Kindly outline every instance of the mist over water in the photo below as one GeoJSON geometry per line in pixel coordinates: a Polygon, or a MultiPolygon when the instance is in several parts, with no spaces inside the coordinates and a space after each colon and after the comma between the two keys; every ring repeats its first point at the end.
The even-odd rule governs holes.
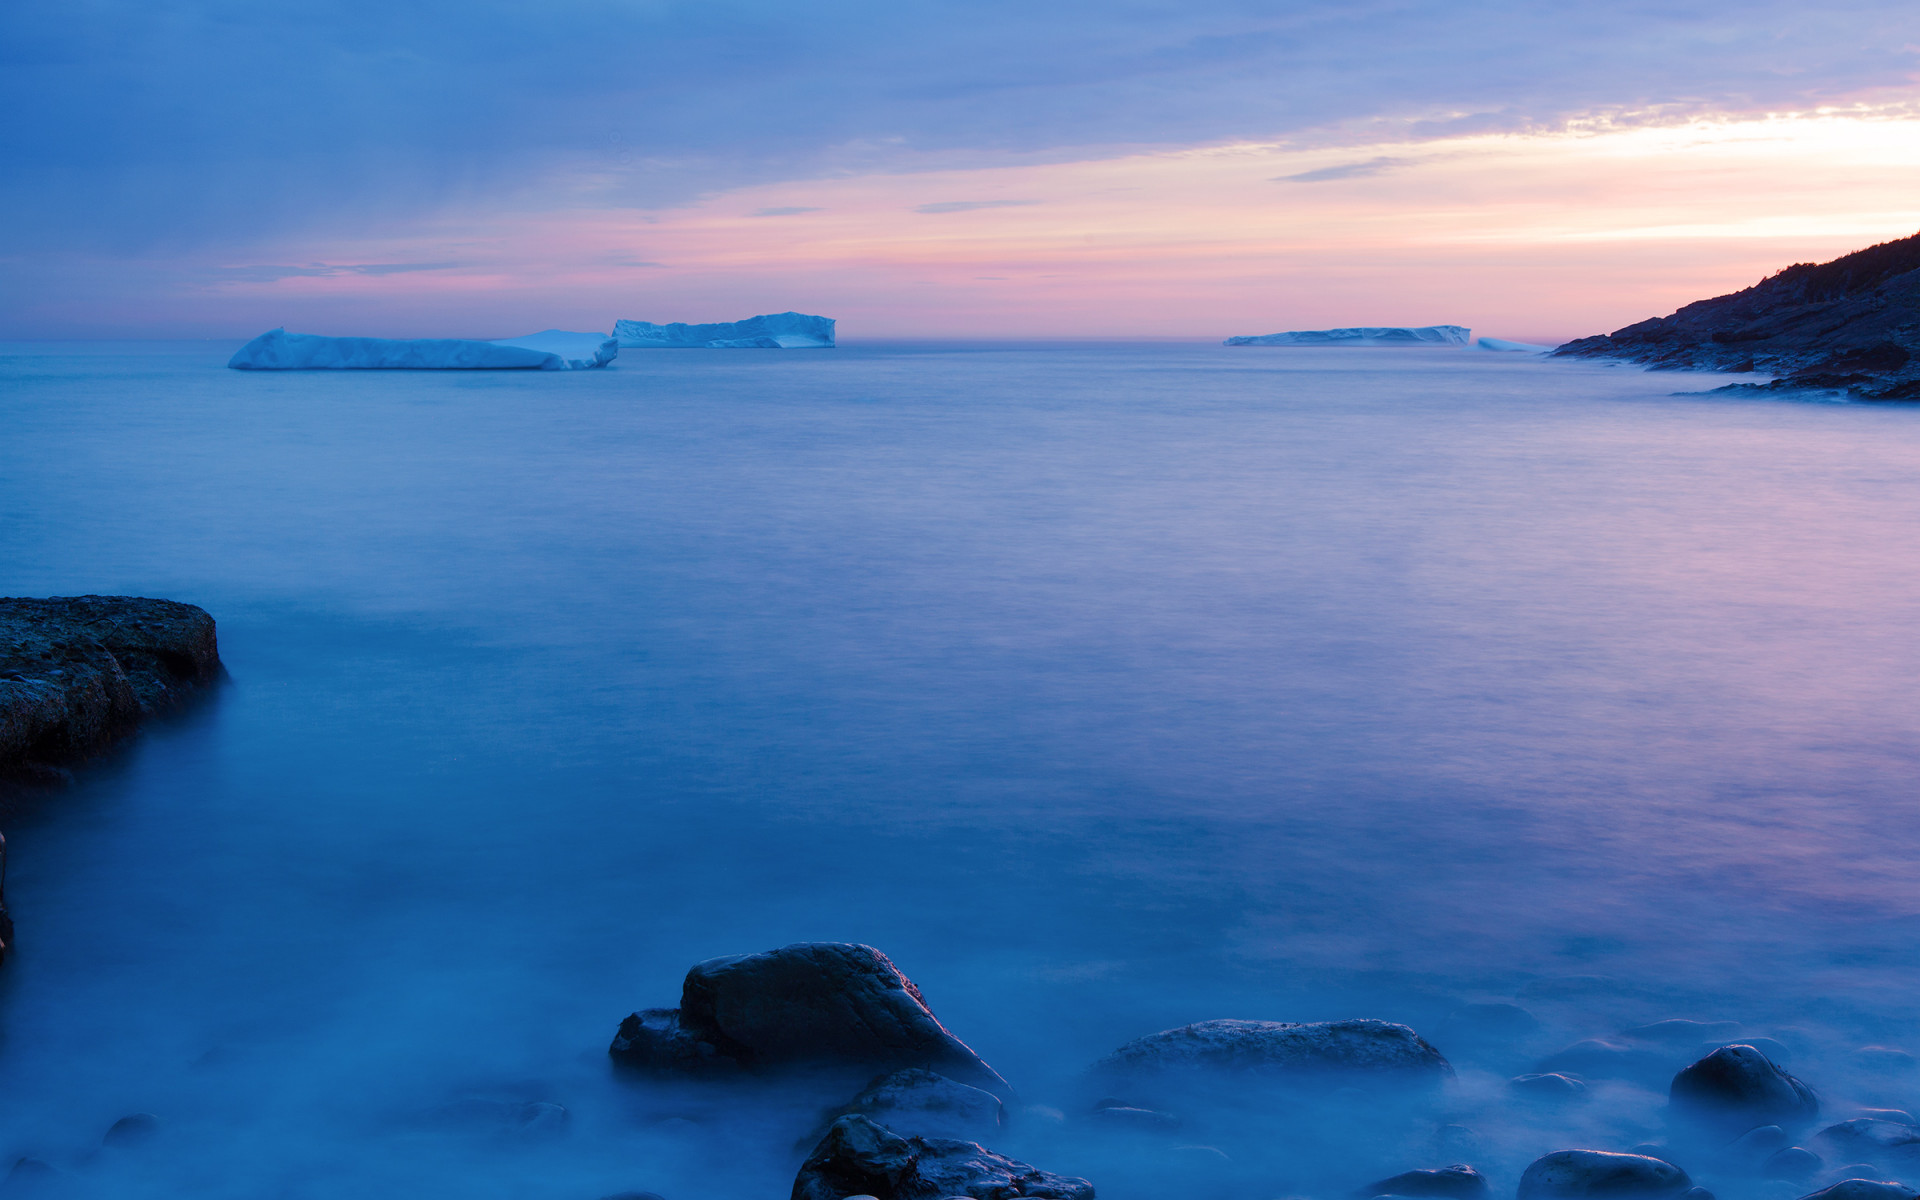
{"type": "MultiPolygon", "coordinates": [[[[631,353],[605,372],[247,374],[221,369],[230,345],[0,346],[0,593],[128,593],[192,601],[214,613],[232,682],[202,709],[150,730],[64,792],[16,796],[6,822],[19,953],[0,970],[0,1155],[44,1158],[75,1196],[581,1198],[646,1188],[676,1199],[786,1195],[815,1101],[640,1087],[611,1076],[604,1049],[626,1012],[673,1003],[692,962],[810,939],[876,944],[919,984],[937,1014],[1045,1113],[1019,1113],[1000,1149],[1091,1180],[1112,1200],[1167,1196],[1172,1147],[1124,1145],[1082,1129],[1081,1069],[1129,1038],[1209,1017],[1403,1020],[1453,1058],[1461,1078],[1435,1107],[1411,1115],[1364,1095],[1313,1115],[1312,1146],[1243,1137],[1231,1169],[1183,1195],[1334,1197],[1391,1171],[1471,1160],[1503,1191],[1539,1152],[1664,1141],[1664,1078],[1601,1081],[1576,1105],[1522,1104],[1504,1080],[1571,1042],[1670,1017],[1741,1022],[1742,1036],[1774,1038],[1837,1121],[1858,1105],[1920,1104],[1920,1075],[1867,1045],[1919,1050],[1915,790],[1920,642],[1920,424],[1913,409],[1672,394],[1723,380],[1459,352],[895,343],[816,353],[631,353]],[[1486,1000],[1521,1003],[1546,1026],[1528,1039],[1477,1041],[1448,1014],[1486,1000]],[[136,1110],[167,1122],[146,1148],[101,1151],[102,1131],[136,1110]],[[537,1102],[564,1105],[566,1122],[523,1127],[537,1102]]],[[[1725,1200],[1780,1200],[1812,1189],[1680,1161],[1725,1200]]]]}

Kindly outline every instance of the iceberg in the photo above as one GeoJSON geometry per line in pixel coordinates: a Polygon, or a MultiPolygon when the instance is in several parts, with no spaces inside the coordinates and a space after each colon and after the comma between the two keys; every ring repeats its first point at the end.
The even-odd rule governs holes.
{"type": "Polygon", "coordinates": [[[1263,346],[1372,346],[1467,345],[1471,341],[1469,328],[1452,325],[1436,325],[1424,327],[1367,327],[1285,332],[1266,335],[1228,337],[1223,344],[1230,346],[1256,345],[1263,346]]]}
{"type": "Polygon", "coordinates": [[[702,324],[671,323],[663,324],[624,319],[615,321],[614,335],[621,348],[832,348],[835,344],[835,319],[787,311],[779,314],[761,315],[737,322],[702,324]]]}
{"type": "Polygon", "coordinates": [[[393,339],[328,336],[288,333],[282,327],[256,337],[234,354],[227,365],[234,370],[384,369],[496,369],[563,370],[603,367],[617,355],[618,342],[604,334],[549,330],[519,338],[494,341],[458,339],[393,339]]]}
{"type": "Polygon", "coordinates": [[[1548,354],[1554,347],[1487,337],[1477,338],[1478,347],[1485,350],[1503,352],[1548,354]]]}

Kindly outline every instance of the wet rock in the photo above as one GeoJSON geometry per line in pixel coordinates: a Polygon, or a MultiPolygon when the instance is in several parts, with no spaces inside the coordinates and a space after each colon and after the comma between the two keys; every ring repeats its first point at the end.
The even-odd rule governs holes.
{"type": "Polygon", "coordinates": [[[1779,1151],[1787,1147],[1791,1139],[1781,1127],[1776,1125],[1764,1125],[1748,1130],[1726,1146],[1726,1157],[1739,1162],[1758,1164],[1779,1151]]]}
{"type": "Polygon", "coordinates": [[[1587,1150],[1564,1150],[1538,1158],[1525,1170],[1518,1187],[1518,1200],[1550,1200],[1554,1198],[1608,1198],[1614,1200],[1665,1200],[1679,1197],[1693,1186],[1686,1172],[1671,1163],[1654,1157],[1587,1150]]]}
{"type": "Polygon", "coordinates": [[[979,1140],[995,1137],[1006,1123],[1002,1101],[990,1092],[954,1081],[929,1071],[910,1068],[879,1077],[849,1103],[840,1115],[859,1113],[899,1134],[979,1140]]]}
{"type": "Polygon", "coordinates": [[[1537,1072],[1544,1074],[1573,1074],[1590,1078],[1619,1079],[1647,1082],[1665,1078],[1676,1060],[1673,1054],[1645,1046],[1600,1039],[1588,1039],[1576,1043],[1540,1061],[1537,1072]]]}
{"type": "Polygon", "coordinates": [[[1802,1200],[1920,1200],[1920,1193],[1897,1182],[1872,1180],[1861,1178],[1850,1178],[1805,1196],[1802,1200]]]}
{"type": "Polygon", "coordinates": [[[878,949],[853,943],[800,943],[764,953],[712,959],[694,966],[685,977],[680,1008],[644,1010],[622,1021],[609,1052],[617,1062],[635,1068],[681,1072],[745,1069],[759,1071],[811,1066],[865,1071],[921,1067],[1006,1098],[1012,1094],[1006,1082],[937,1020],[918,989],[878,949]]]}
{"type": "Polygon", "coordinates": [[[1181,1120],[1173,1114],[1126,1104],[1118,1100],[1105,1099],[1095,1105],[1091,1115],[1095,1124],[1111,1129],[1147,1133],[1168,1133],[1180,1128],[1181,1120]]]}
{"type": "Polygon", "coordinates": [[[1910,1124],[1866,1118],[1858,1118],[1831,1126],[1819,1132],[1814,1140],[1837,1159],[1843,1161],[1862,1160],[1877,1163],[1893,1162],[1908,1164],[1920,1163],[1920,1128],[1910,1124]]]}
{"type": "Polygon", "coordinates": [[[940,1200],[964,1195],[979,1200],[1014,1200],[1022,1196],[1052,1200],[1094,1200],[1094,1187],[1086,1180],[1055,1175],[995,1153],[976,1144],[955,1139],[902,1137],[858,1114],[839,1118],[799,1170],[791,1200],[838,1200],[863,1194],[879,1200],[940,1200]]]}
{"type": "Polygon", "coordinates": [[[1516,1092],[1532,1097],[1546,1099],[1569,1098],[1583,1094],[1588,1090],[1583,1081],[1559,1073],[1533,1074],[1522,1074],[1509,1081],[1509,1087],[1516,1092]]]}
{"type": "Polygon", "coordinates": [[[1728,1021],[1706,1022],[1683,1019],[1669,1019],[1624,1030],[1622,1036],[1634,1039],[1690,1047],[1704,1043],[1720,1044],[1738,1032],[1739,1022],[1728,1021]]]}
{"type": "Polygon", "coordinates": [[[104,1146],[116,1149],[130,1149],[146,1144],[159,1132],[163,1123],[155,1114],[143,1113],[131,1114],[116,1121],[105,1133],[102,1140],[104,1146]]]}
{"type": "Polygon", "coordinates": [[[1136,1039],[1094,1065],[1089,1077],[1129,1102],[1148,1102],[1160,1096],[1216,1092],[1226,1078],[1245,1084],[1326,1090],[1364,1080],[1371,1086],[1430,1088],[1453,1076],[1452,1068],[1440,1052],[1408,1027],[1377,1020],[1351,1020],[1310,1024],[1228,1019],[1199,1022],[1136,1039]]]}
{"type": "Polygon", "coordinates": [[[177,708],[221,675],[213,619],[199,607],[163,600],[89,595],[46,599],[0,598],[0,775],[52,778],[52,767],[92,755],[132,730],[142,719],[177,708]]]}
{"type": "Polygon", "coordinates": [[[1485,1178],[1472,1165],[1454,1164],[1445,1167],[1413,1170],[1381,1180],[1355,1191],[1355,1197],[1363,1200],[1367,1197],[1386,1195],[1410,1197],[1445,1197],[1454,1200],[1479,1200],[1489,1194],[1489,1187],[1485,1178]]]}
{"type": "Polygon", "coordinates": [[[1820,1156],[1802,1147],[1790,1146],[1772,1155],[1762,1164],[1761,1173],[1764,1177],[1772,1179],[1801,1180],[1809,1179],[1819,1172],[1824,1163],[1820,1156]]]}
{"type": "Polygon", "coordinates": [[[1761,1125],[1777,1124],[1790,1128],[1806,1125],[1818,1114],[1818,1100],[1806,1085],[1771,1062],[1763,1053],[1748,1045],[1733,1045],[1720,1048],[1680,1071],[1674,1078],[1669,1091],[1670,1110],[1677,1116],[1699,1126],[1730,1135],[1761,1125]]]}

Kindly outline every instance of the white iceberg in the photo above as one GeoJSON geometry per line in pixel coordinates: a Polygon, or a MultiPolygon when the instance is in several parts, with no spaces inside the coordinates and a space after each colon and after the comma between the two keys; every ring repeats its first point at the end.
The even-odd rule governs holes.
{"type": "Polygon", "coordinates": [[[1554,347],[1487,337],[1477,338],[1478,348],[1491,351],[1517,353],[1535,353],[1542,354],[1550,352],[1554,347]]]}
{"type": "Polygon", "coordinates": [[[1465,346],[1471,341],[1469,328],[1452,325],[1436,325],[1424,327],[1366,327],[1284,332],[1266,335],[1228,337],[1223,344],[1230,346],[1413,346],[1428,345],[1465,346]]]}
{"type": "Polygon", "coordinates": [[[671,323],[663,324],[624,319],[616,321],[613,334],[621,348],[832,348],[835,344],[835,319],[795,312],[761,315],[737,322],[702,324],[671,323]]]}
{"type": "Polygon", "coordinates": [[[228,363],[229,368],[247,370],[386,369],[496,369],[563,370],[602,367],[617,355],[618,342],[604,334],[549,330],[519,338],[495,341],[456,339],[393,339],[327,336],[289,333],[282,328],[258,336],[235,353],[228,363]]]}

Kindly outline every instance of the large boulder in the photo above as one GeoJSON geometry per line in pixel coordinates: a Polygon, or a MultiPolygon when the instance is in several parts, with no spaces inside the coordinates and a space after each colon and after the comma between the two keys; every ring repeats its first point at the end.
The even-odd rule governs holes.
{"type": "Polygon", "coordinates": [[[926,1069],[1006,1098],[1011,1093],[1005,1081],[937,1020],[917,987],[878,950],[864,945],[826,942],[796,944],[768,952],[712,959],[694,966],[685,977],[680,1008],[637,1012],[624,1019],[609,1050],[616,1061],[630,1067],[664,1071],[763,1070],[812,1066],[871,1073],[906,1068],[926,1069]]]}
{"type": "Polygon", "coordinates": [[[133,729],[144,718],[176,708],[221,674],[213,619],[199,607],[165,600],[87,595],[46,599],[0,598],[0,774],[46,777],[60,764],[93,754],[133,729]]]}
{"type": "Polygon", "coordinates": [[[1531,1163],[1518,1184],[1517,1200],[1665,1200],[1685,1194],[1693,1185],[1685,1170],[1661,1159],[1641,1155],[1584,1150],[1565,1150],[1548,1154],[1531,1163]]]}
{"type": "Polygon", "coordinates": [[[1772,1124],[1788,1129],[1806,1126],[1818,1115],[1819,1103],[1811,1089],[1768,1059],[1760,1050],[1748,1045],[1722,1046],[1674,1076],[1669,1093],[1670,1110],[1678,1117],[1716,1133],[1733,1136],[1755,1127],[1772,1124]]]}
{"type": "Polygon", "coordinates": [[[1222,1019],[1182,1026],[1131,1041],[1094,1065],[1089,1074],[1103,1090],[1133,1102],[1185,1093],[1210,1093],[1225,1081],[1273,1087],[1317,1089],[1347,1085],[1432,1087],[1453,1076],[1453,1070],[1441,1053],[1407,1026],[1367,1019],[1306,1023],[1222,1019]]]}
{"type": "Polygon", "coordinates": [[[1094,1187],[1084,1179],[1058,1176],[987,1150],[975,1143],[953,1139],[900,1136],[863,1116],[855,1114],[839,1118],[802,1166],[792,1189],[792,1200],[836,1200],[863,1195],[882,1200],[946,1200],[953,1197],[970,1197],[974,1200],[1016,1200],[1025,1196],[1049,1200],[1094,1200],[1094,1187]]]}

